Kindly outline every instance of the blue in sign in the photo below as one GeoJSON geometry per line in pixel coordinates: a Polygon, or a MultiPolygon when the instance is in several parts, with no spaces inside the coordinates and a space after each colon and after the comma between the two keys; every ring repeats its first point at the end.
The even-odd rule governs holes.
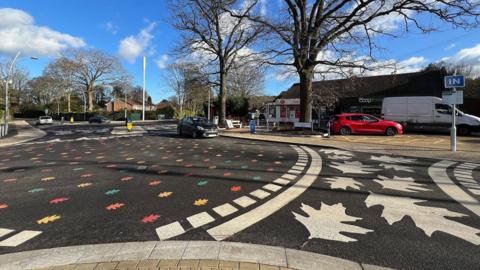
{"type": "Polygon", "coordinates": [[[445,76],[444,78],[445,88],[463,88],[465,85],[464,75],[455,75],[453,76],[445,76]]]}

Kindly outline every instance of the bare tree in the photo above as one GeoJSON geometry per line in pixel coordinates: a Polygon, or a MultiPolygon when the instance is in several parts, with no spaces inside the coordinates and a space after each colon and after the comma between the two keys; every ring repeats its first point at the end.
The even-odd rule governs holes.
{"type": "Polygon", "coordinates": [[[436,30],[430,25],[431,20],[420,20],[420,16],[442,21],[457,27],[462,27],[466,28],[478,26],[479,22],[479,2],[468,0],[435,1],[407,0],[363,0],[359,1],[341,0],[283,0],[284,7],[278,11],[268,10],[273,15],[264,17],[251,17],[252,21],[259,23],[267,27],[272,35],[268,42],[268,51],[269,57],[267,62],[273,65],[282,65],[293,66],[299,76],[300,84],[300,121],[311,121],[312,82],[315,72],[331,72],[335,69],[341,68],[356,69],[369,69],[369,64],[376,61],[375,52],[380,49],[376,41],[376,37],[384,35],[397,36],[414,28],[425,33],[436,30]],[[389,26],[388,21],[391,20],[403,22],[401,29],[389,26]],[[358,56],[359,52],[365,56],[358,56]]]}
{"type": "Polygon", "coordinates": [[[73,91],[78,88],[74,85],[75,73],[79,73],[80,67],[78,64],[67,58],[61,57],[48,64],[44,71],[44,76],[47,76],[51,78],[55,81],[59,88],[61,88],[63,93],[66,93],[67,97],[67,111],[71,113],[71,95],[73,91]]]}
{"type": "Polygon", "coordinates": [[[75,71],[73,74],[73,80],[74,84],[80,85],[83,87],[88,99],[88,110],[93,112],[94,104],[94,96],[95,86],[99,84],[108,84],[113,83],[126,77],[124,69],[120,64],[117,58],[109,55],[97,50],[90,49],[88,50],[74,50],[67,53],[64,57],[65,58],[72,63],[75,71]]]}
{"type": "Polygon", "coordinates": [[[245,97],[249,97],[263,95],[265,84],[265,77],[263,72],[263,68],[259,67],[255,65],[243,65],[242,67],[238,68],[232,70],[228,80],[228,85],[230,93],[234,95],[245,97]]]}
{"type": "Polygon", "coordinates": [[[224,125],[226,113],[227,85],[228,76],[235,63],[240,63],[251,56],[253,53],[248,47],[253,44],[262,32],[262,26],[258,24],[251,24],[246,16],[253,16],[254,8],[259,0],[246,1],[240,0],[176,0],[171,2],[170,8],[174,21],[174,27],[182,32],[182,42],[177,51],[189,54],[200,59],[214,70],[210,72],[216,78],[215,83],[219,90],[218,100],[220,104],[219,117],[220,124],[224,125]]]}

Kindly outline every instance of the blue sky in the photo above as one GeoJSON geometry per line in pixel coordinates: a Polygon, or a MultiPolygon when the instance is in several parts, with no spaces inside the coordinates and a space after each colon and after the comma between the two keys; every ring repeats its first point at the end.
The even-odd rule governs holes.
{"type": "MultiPolygon", "coordinates": [[[[30,15],[33,19],[25,29],[34,33],[41,32],[59,39],[72,46],[92,47],[121,57],[123,66],[134,76],[136,84],[141,84],[142,72],[141,55],[148,54],[147,79],[147,88],[155,102],[172,95],[165,83],[165,64],[175,60],[169,55],[180,35],[169,25],[169,15],[163,1],[155,0],[145,1],[120,0],[0,0],[0,9],[5,8],[15,9],[30,15]],[[142,45],[140,54],[131,45],[142,45]],[[47,31],[54,31],[55,35],[47,31]]],[[[480,29],[466,31],[459,29],[455,30],[447,25],[438,25],[441,31],[427,35],[415,33],[408,34],[399,39],[383,38],[378,42],[388,50],[384,55],[385,60],[395,60],[402,68],[403,72],[414,71],[432,62],[447,58],[451,61],[462,60],[480,70],[480,29]]],[[[293,78],[281,79],[277,71],[269,71],[266,82],[266,94],[275,95],[289,87],[297,79],[293,78]]],[[[31,61],[26,58],[20,59],[20,65],[29,71],[31,76],[38,76],[51,58],[52,53],[46,50],[38,61],[31,61]]],[[[10,44],[9,47],[0,45],[0,55],[10,54],[18,48],[22,48],[23,44],[10,44]]],[[[16,26],[4,26],[0,21],[0,37],[3,28],[16,26]]],[[[28,37],[15,42],[32,42],[28,37]]],[[[50,46],[50,51],[55,51],[55,46],[50,46]]],[[[269,2],[266,7],[268,13],[268,7],[274,2],[269,2]]]]}

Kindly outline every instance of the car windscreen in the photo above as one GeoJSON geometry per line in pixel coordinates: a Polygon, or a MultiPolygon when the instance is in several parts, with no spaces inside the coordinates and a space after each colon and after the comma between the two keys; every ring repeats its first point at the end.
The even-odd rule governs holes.
{"type": "Polygon", "coordinates": [[[194,124],[199,125],[206,125],[210,123],[206,120],[208,119],[194,119],[194,124]]]}
{"type": "Polygon", "coordinates": [[[45,116],[44,117],[40,117],[41,120],[47,120],[51,119],[51,117],[45,116]]]}

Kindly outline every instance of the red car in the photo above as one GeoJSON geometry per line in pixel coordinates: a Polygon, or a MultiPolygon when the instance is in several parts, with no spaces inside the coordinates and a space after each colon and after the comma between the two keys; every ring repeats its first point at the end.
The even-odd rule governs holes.
{"type": "Polygon", "coordinates": [[[400,124],[396,122],[383,120],[375,117],[371,115],[359,113],[342,113],[344,114],[335,115],[330,124],[331,131],[334,133],[338,133],[342,135],[359,134],[384,134],[388,136],[393,136],[397,134],[403,134],[403,128],[400,124]]]}

